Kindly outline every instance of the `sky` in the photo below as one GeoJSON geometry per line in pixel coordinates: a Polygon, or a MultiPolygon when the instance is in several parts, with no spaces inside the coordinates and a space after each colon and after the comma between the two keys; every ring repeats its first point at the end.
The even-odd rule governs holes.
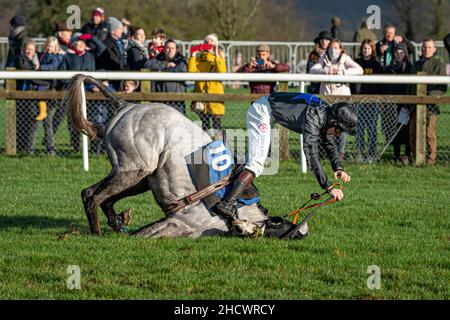
{"type": "Polygon", "coordinates": [[[300,7],[310,14],[308,15],[312,24],[311,27],[315,34],[322,30],[329,30],[330,25],[330,21],[333,16],[338,16],[342,22],[342,29],[347,31],[347,33],[352,35],[359,27],[363,18],[370,16],[366,12],[368,7],[371,5],[378,5],[381,10],[381,26],[389,22],[395,21],[395,19],[392,15],[392,6],[389,0],[341,0],[337,1],[323,0],[297,0],[300,7]]]}

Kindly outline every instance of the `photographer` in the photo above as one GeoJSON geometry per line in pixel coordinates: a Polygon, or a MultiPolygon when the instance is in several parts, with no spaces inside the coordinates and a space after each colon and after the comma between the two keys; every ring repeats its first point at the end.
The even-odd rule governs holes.
{"type": "MultiPolygon", "coordinates": [[[[282,64],[270,59],[270,47],[265,44],[260,44],[256,49],[256,57],[251,57],[250,62],[237,70],[237,72],[250,73],[272,73],[289,72],[291,67],[287,64],[282,64]]],[[[251,82],[250,85],[251,93],[264,94],[269,94],[275,92],[276,82],[251,82]]]]}
{"type": "MultiPolygon", "coordinates": [[[[188,72],[194,73],[203,72],[226,73],[227,69],[224,54],[219,48],[219,43],[218,36],[214,33],[206,36],[202,45],[191,47],[191,56],[188,62],[188,72]]],[[[211,121],[217,136],[220,136],[222,128],[221,124],[221,120],[225,112],[225,106],[223,102],[194,102],[192,105],[192,109],[200,116],[202,123],[202,129],[208,131],[211,127],[211,121]]],[[[195,81],[194,93],[224,94],[224,87],[221,81],[195,81]]]]}

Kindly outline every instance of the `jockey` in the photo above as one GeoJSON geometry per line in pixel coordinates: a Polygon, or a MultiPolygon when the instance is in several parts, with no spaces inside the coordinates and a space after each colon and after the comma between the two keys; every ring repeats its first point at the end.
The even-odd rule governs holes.
{"type": "Polygon", "coordinates": [[[215,210],[218,214],[228,219],[237,220],[237,200],[242,192],[251,184],[254,178],[260,176],[264,169],[264,164],[269,151],[271,136],[271,124],[272,120],[289,129],[303,135],[304,149],[306,159],[321,188],[326,189],[331,196],[339,201],[344,197],[342,190],[332,187],[320,163],[319,152],[319,144],[323,147],[331,163],[335,179],[339,178],[345,183],[350,182],[350,176],[345,172],[339,159],[337,148],[334,141],[334,137],[343,131],[351,135],[355,134],[357,118],[355,105],[343,102],[334,104],[330,106],[316,96],[310,94],[288,93],[273,93],[263,97],[251,104],[247,112],[247,118],[246,122],[249,141],[249,156],[245,169],[234,183],[229,195],[216,205],[215,210]]]}

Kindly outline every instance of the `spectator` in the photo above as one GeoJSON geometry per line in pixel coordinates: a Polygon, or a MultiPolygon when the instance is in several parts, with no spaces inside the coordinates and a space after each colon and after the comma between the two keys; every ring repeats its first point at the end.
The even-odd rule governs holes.
{"type": "MultiPolygon", "coordinates": [[[[317,74],[342,75],[362,75],[364,71],[361,67],[348,56],[339,40],[334,39],[330,42],[326,52],[319,60],[320,61],[311,68],[310,73],[317,74]]],[[[348,96],[352,94],[348,83],[321,83],[320,90],[320,94],[325,95],[339,95],[348,96]]],[[[338,138],[339,146],[339,156],[342,161],[345,155],[345,133],[341,133],[338,138]]]]}
{"type": "Polygon", "coordinates": [[[15,67],[16,58],[21,54],[23,47],[25,41],[27,37],[26,25],[26,21],[24,17],[20,16],[14,16],[10,21],[10,34],[8,38],[9,46],[7,58],[6,67],[15,67]]]}
{"type": "MultiPolygon", "coordinates": [[[[95,36],[88,34],[74,34],[71,41],[71,46],[73,47],[74,53],[70,53],[66,54],[58,70],[69,71],[96,71],[96,58],[106,50],[105,45],[95,36]],[[88,50],[87,43],[92,42],[96,45],[94,50],[88,50]]],[[[68,123],[68,127],[70,135],[70,142],[75,152],[79,151],[80,144],[79,133],[74,127],[70,117],[68,123]]],[[[87,91],[93,91],[95,90],[93,85],[87,84],[85,87],[87,91]]],[[[59,127],[54,127],[54,135],[59,127]]],[[[88,102],[88,109],[92,102],[88,102]]]]}
{"type": "Polygon", "coordinates": [[[163,29],[156,29],[151,32],[152,39],[149,45],[149,50],[148,48],[150,59],[156,58],[158,55],[164,51],[164,46],[166,38],[166,35],[163,29]]]}
{"type": "MultiPolygon", "coordinates": [[[[306,73],[310,73],[312,66],[318,63],[319,59],[323,56],[327,49],[329,44],[332,39],[332,37],[330,33],[326,31],[322,31],[314,40],[315,46],[313,51],[309,55],[307,62],[306,69],[306,73]]],[[[311,82],[308,88],[308,93],[314,94],[318,94],[320,90],[320,82],[311,82]]]]}
{"type": "Polygon", "coordinates": [[[360,29],[356,31],[353,37],[353,42],[358,42],[360,43],[365,40],[371,40],[374,42],[378,41],[376,36],[368,27],[367,20],[365,19],[362,23],[360,29]]]}
{"type": "Polygon", "coordinates": [[[107,40],[108,32],[108,28],[107,24],[105,20],[105,12],[103,8],[98,7],[92,11],[91,17],[91,21],[87,23],[82,27],[81,32],[84,34],[89,34],[97,37],[101,41],[107,40]]]}
{"type": "Polygon", "coordinates": [[[378,42],[376,46],[377,56],[381,63],[384,68],[389,65],[390,65],[393,59],[393,50],[395,43],[405,42],[407,46],[408,52],[411,53],[415,51],[414,48],[409,41],[408,41],[401,36],[396,34],[396,28],[391,24],[386,24],[383,29],[384,38],[378,42]]]}
{"type": "Polygon", "coordinates": [[[122,25],[123,23],[124,31],[122,37],[123,40],[129,40],[131,38],[131,34],[130,30],[131,26],[131,22],[127,19],[125,17],[121,19],[122,25]]]}
{"type": "Polygon", "coordinates": [[[138,89],[139,85],[138,81],[132,80],[128,80],[123,82],[123,91],[126,93],[134,93],[138,89]]]}
{"type": "MultiPolygon", "coordinates": [[[[422,55],[414,67],[414,73],[419,72],[424,72],[428,75],[445,75],[445,66],[442,58],[436,54],[436,48],[434,40],[431,38],[425,38],[422,43],[422,55]]],[[[436,128],[437,116],[440,112],[438,105],[427,105],[426,137],[429,153],[427,159],[427,165],[434,165],[436,160],[437,150],[436,128]]],[[[447,90],[447,85],[427,85],[427,95],[444,95],[447,90]]],[[[411,137],[412,142],[410,146],[415,147],[415,115],[414,112],[411,121],[411,126],[412,130],[411,137]]]]}
{"type": "MultiPolygon", "coordinates": [[[[35,100],[17,100],[17,120],[17,148],[19,152],[33,155],[35,151],[35,140],[38,127],[37,121],[35,119],[38,112],[38,102],[35,100]],[[32,108],[27,104],[31,104],[32,108]]],[[[30,39],[25,39],[21,53],[16,58],[15,65],[18,70],[38,71],[40,67],[38,56],[36,50],[36,45],[34,41],[30,39]]],[[[17,90],[25,91],[32,90],[36,90],[38,85],[47,84],[37,80],[17,80],[17,90]]]]}
{"type": "MultiPolygon", "coordinates": [[[[365,132],[367,129],[368,143],[368,157],[367,159],[369,163],[375,161],[377,149],[377,126],[379,111],[378,105],[374,104],[365,105],[361,104],[357,109],[358,120],[357,124],[356,133],[357,159],[358,162],[363,161],[363,157],[365,146],[365,132]]],[[[377,60],[375,54],[375,41],[368,39],[361,41],[359,56],[355,61],[357,63],[361,66],[364,72],[364,75],[383,74],[383,69],[377,60]]],[[[381,94],[380,85],[368,84],[360,84],[353,87],[352,92],[356,94],[381,94]]]]}
{"type": "MultiPolygon", "coordinates": [[[[219,48],[219,43],[217,35],[213,33],[205,37],[204,43],[210,45],[210,49],[202,51],[194,51],[188,63],[188,72],[211,72],[226,73],[226,64],[223,52],[219,48]]],[[[212,120],[214,129],[216,130],[216,135],[221,137],[221,119],[225,112],[225,105],[221,102],[209,102],[205,103],[199,102],[195,102],[193,105],[193,109],[201,115],[202,127],[205,131],[210,129],[210,121],[212,120]]],[[[224,88],[222,83],[218,81],[197,81],[195,84],[194,92],[199,93],[222,94],[224,93],[224,88]]]]}
{"type": "Polygon", "coordinates": [[[343,41],[342,35],[340,30],[341,22],[340,18],[338,17],[333,17],[331,20],[331,28],[330,30],[332,38],[335,39],[343,41]]]}
{"type": "MultiPolygon", "coordinates": [[[[443,40],[445,47],[449,55],[449,61],[450,59],[450,32],[443,40]]],[[[447,75],[450,75],[450,62],[446,67],[446,71],[447,75]]]]}
{"type": "Polygon", "coordinates": [[[130,70],[140,71],[144,67],[145,63],[149,60],[149,56],[148,49],[145,45],[146,38],[144,29],[139,27],[131,27],[130,31],[131,35],[131,39],[128,41],[127,54],[127,60],[130,70]]]}
{"type": "MultiPolygon", "coordinates": [[[[56,155],[53,130],[53,111],[58,109],[58,104],[55,100],[39,101],[39,114],[36,119],[38,122],[43,120],[44,130],[44,136],[43,143],[47,150],[47,153],[51,155],[56,155]]],[[[40,57],[40,71],[53,71],[58,70],[59,66],[64,58],[65,52],[60,49],[58,41],[55,36],[49,36],[44,46],[44,51],[40,57]]],[[[56,83],[52,82],[47,85],[39,85],[37,89],[38,91],[48,90],[54,87],[56,83]]]]}
{"type": "MultiPolygon", "coordinates": [[[[176,42],[170,39],[166,41],[164,51],[157,56],[157,57],[150,60],[144,66],[152,71],[163,72],[187,72],[187,63],[186,59],[179,51],[176,42]]],[[[167,81],[155,81],[155,92],[186,92],[186,87],[185,82],[167,81]]],[[[163,102],[173,107],[185,115],[185,103],[180,101],[181,102],[163,102]]]]}
{"type": "Polygon", "coordinates": [[[56,26],[55,36],[58,40],[60,49],[64,51],[66,53],[74,53],[74,51],[72,47],[70,42],[73,34],[72,30],[68,27],[66,22],[58,22],[56,26]]]}
{"type": "MultiPolygon", "coordinates": [[[[412,65],[409,61],[408,56],[408,50],[406,44],[402,43],[399,43],[394,45],[394,59],[390,65],[386,67],[385,74],[401,75],[412,74],[412,65]]],[[[411,160],[411,149],[409,127],[409,122],[402,127],[392,143],[394,147],[394,157],[395,161],[399,161],[405,165],[409,165],[411,160]],[[401,152],[401,145],[405,145],[405,152],[404,156],[400,156],[401,152]]],[[[405,95],[410,93],[409,85],[401,84],[386,84],[384,87],[384,94],[405,95]]],[[[398,115],[401,111],[409,115],[410,111],[410,107],[408,105],[400,104],[397,108],[398,115]]]]}
{"type": "MultiPolygon", "coordinates": [[[[102,69],[109,71],[121,71],[128,70],[128,67],[126,55],[125,44],[122,39],[123,31],[123,24],[117,18],[111,17],[108,19],[108,23],[110,32],[103,43],[106,48],[100,55],[97,60],[97,68],[102,69]]],[[[120,81],[112,81],[111,83],[117,92],[120,85],[120,81]]]]}
{"type": "MultiPolygon", "coordinates": [[[[270,59],[270,47],[265,44],[261,44],[256,49],[256,57],[251,57],[250,62],[239,69],[237,72],[252,73],[272,73],[289,72],[290,68],[289,65],[280,63],[274,60],[270,59]]],[[[276,82],[251,82],[250,85],[251,93],[265,94],[269,94],[275,92],[276,82]]]]}

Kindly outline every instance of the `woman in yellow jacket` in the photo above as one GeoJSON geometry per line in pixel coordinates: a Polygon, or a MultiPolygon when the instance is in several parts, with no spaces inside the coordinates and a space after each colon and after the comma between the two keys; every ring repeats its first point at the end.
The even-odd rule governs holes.
{"type": "MultiPolygon", "coordinates": [[[[188,63],[188,72],[209,72],[226,73],[226,64],[223,52],[219,50],[218,38],[216,34],[213,33],[205,37],[205,44],[208,44],[212,47],[208,50],[201,50],[193,51],[188,63]]],[[[202,121],[202,128],[206,131],[210,129],[210,123],[212,118],[213,127],[220,136],[221,128],[221,119],[225,112],[225,107],[224,103],[216,102],[197,103],[199,102],[193,104],[194,111],[197,111],[202,121]]],[[[224,94],[224,88],[222,82],[214,81],[196,81],[194,92],[197,93],[224,94]]]]}

